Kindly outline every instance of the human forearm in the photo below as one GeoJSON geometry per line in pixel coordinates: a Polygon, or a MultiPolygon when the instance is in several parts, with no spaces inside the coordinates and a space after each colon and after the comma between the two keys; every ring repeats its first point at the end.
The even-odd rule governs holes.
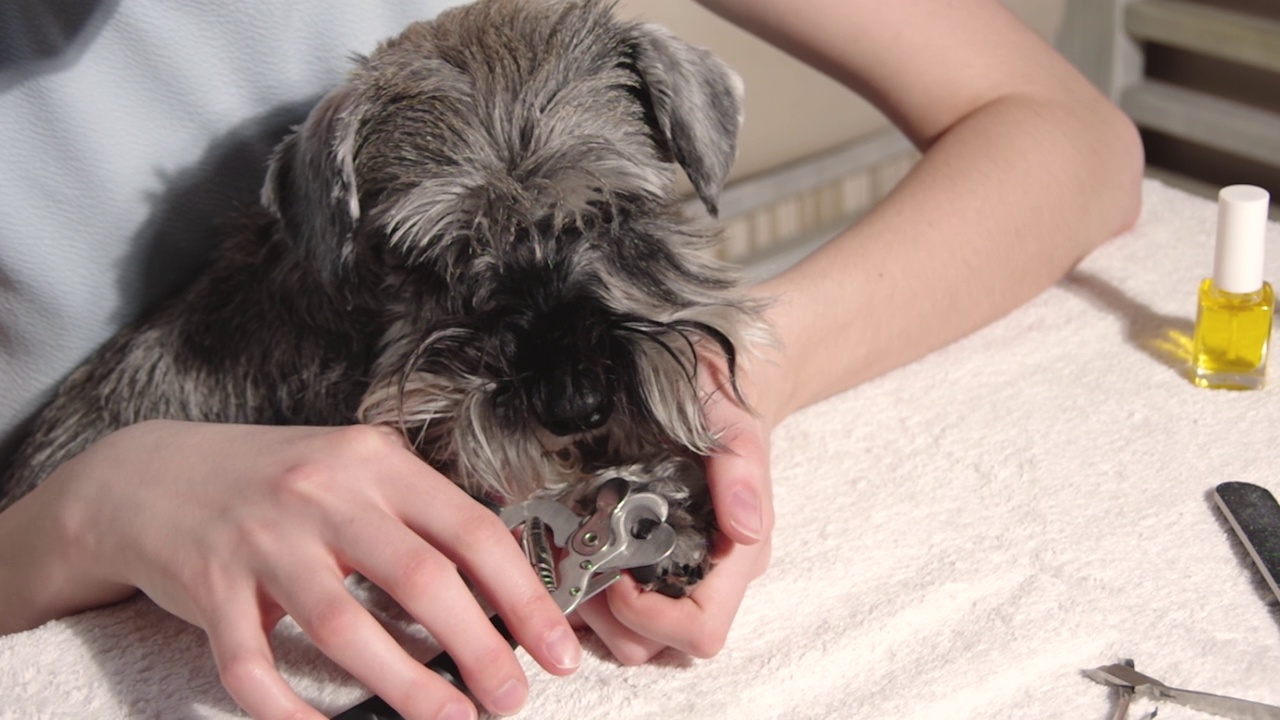
{"type": "Polygon", "coordinates": [[[1074,97],[1011,95],[980,107],[935,140],[916,168],[889,197],[860,222],[792,270],[760,286],[761,293],[779,298],[771,314],[784,349],[772,386],[780,389],[775,418],[918,358],[1006,314],[1060,278],[1086,253],[1133,222],[1139,206],[1142,153],[1133,126],[1108,103],[1082,90],[1074,97]]]}
{"type": "Polygon", "coordinates": [[[0,635],[32,628],[52,619],[120,600],[136,592],[135,588],[91,576],[82,565],[73,549],[62,519],[66,497],[57,477],[51,477],[48,482],[25,496],[0,514],[0,635]]]}
{"type": "Polygon", "coordinates": [[[527,681],[518,660],[468,588],[468,580],[506,622],[522,647],[551,673],[564,676],[576,669],[581,651],[561,612],[498,517],[415,456],[397,431],[370,427],[295,427],[148,421],[112,433],[59,467],[33,491],[0,515],[0,630],[14,631],[143,591],[162,608],[204,629],[228,692],[254,717],[321,717],[296,696],[276,670],[267,634],[287,613],[327,655],[408,717],[436,717],[449,703],[475,717],[467,697],[413,659],[344,588],[344,577],[356,572],[383,588],[423,624],[453,657],[474,696],[494,712],[513,713],[527,694],[527,681]]]}

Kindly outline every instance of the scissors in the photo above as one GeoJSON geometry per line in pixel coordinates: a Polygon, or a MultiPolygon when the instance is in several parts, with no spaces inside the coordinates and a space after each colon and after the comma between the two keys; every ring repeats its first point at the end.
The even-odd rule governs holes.
{"type": "MultiPolygon", "coordinates": [[[[1235,720],[1280,720],[1280,707],[1247,700],[1168,686],[1160,681],[1136,671],[1130,660],[1120,664],[1115,664],[1084,670],[1085,675],[1096,682],[1118,688],[1120,695],[1112,720],[1122,720],[1126,717],[1130,699],[1136,694],[1156,700],[1165,700],[1203,712],[1235,720]]],[[[1155,717],[1154,710],[1145,717],[1155,717]]]]}
{"type": "MultiPolygon", "coordinates": [[[[621,578],[623,570],[653,565],[668,556],[674,549],[676,538],[674,529],[665,522],[669,509],[666,499],[653,493],[636,492],[634,484],[622,478],[613,478],[602,483],[596,494],[594,511],[583,518],[564,504],[548,498],[535,498],[498,511],[508,530],[521,530],[521,544],[530,563],[564,614],[572,613],[587,600],[621,578]]],[[[335,716],[332,720],[402,720],[402,716],[378,696],[373,697],[335,716]]],[[[448,654],[442,652],[426,664],[460,690],[467,692],[457,665],[448,654]]],[[[489,619],[512,647],[518,647],[515,639],[501,618],[495,615],[489,619]]]]}

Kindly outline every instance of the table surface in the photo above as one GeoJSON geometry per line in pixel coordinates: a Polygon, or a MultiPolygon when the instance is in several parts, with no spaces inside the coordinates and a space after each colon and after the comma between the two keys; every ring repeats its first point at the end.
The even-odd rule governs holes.
{"type": "MultiPolygon", "coordinates": [[[[1089,257],[1063,281],[1000,322],[907,367],[805,410],[776,430],[773,456],[777,517],[773,565],[750,590],[724,652],[708,661],[667,654],[640,668],[620,668],[590,637],[582,670],[568,680],[550,677],[523,656],[533,690],[524,717],[629,718],[1109,718],[1114,696],[1079,671],[1133,657],[1139,669],[1172,685],[1280,704],[1280,610],[1210,498],[1217,482],[1250,481],[1280,493],[1280,385],[1256,392],[1206,391],[1186,381],[1184,344],[1192,329],[1198,283],[1211,269],[1215,204],[1148,180],[1139,225],[1089,257]]],[[[0,639],[0,717],[239,717],[236,707],[221,689],[202,634],[140,599],[0,639]]],[[[319,655],[287,621],[274,635],[281,666],[300,694],[333,713],[364,697],[361,687],[319,655]]],[[[356,589],[412,648],[424,652],[428,644],[385,597],[356,589]]],[[[1280,251],[1274,224],[1267,277],[1280,279],[1280,251]]],[[[1162,703],[1160,719],[1212,717],[1162,703]]],[[[1136,718],[1153,706],[1143,699],[1129,714],[1136,718]]]]}

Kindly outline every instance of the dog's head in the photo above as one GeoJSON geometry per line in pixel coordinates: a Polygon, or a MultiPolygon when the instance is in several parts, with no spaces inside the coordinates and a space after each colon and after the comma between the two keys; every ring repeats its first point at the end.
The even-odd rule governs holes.
{"type": "Polygon", "coordinates": [[[402,426],[425,457],[470,489],[520,498],[540,489],[554,489],[600,466],[641,461],[669,452],[707,453],[717,442],[703,419],[698,357],[717,354],[732,368],[737,347],[759,326],[752,307],[738,299],[732,275],[703,252],[712,235],[706,223],[685,218],[675,188],[674,166],[682,167],[711,216],[734,156],[741,107],[739,78],[720,61],[654,26],[617,20],[608,4],[594,0],[483,0],[411,27],[359,63],[349,82],[325,97],[302,126],[277,149],[264,190],[263,203],[278,216],[282,234],[322,285],[342,303],[382,309],[389,325],[359,419],[402,426]]]}

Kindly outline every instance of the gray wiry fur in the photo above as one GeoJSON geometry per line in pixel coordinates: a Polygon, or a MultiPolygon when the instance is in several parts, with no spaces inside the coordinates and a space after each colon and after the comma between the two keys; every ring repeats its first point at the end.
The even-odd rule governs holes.
{"type": "Polygon", "coordinates": [[[723,354],[732,366],[736,348],[763,332],[755,307],[740,298],[733,275],[702,253],[713,231],[681,214],[673,184],[675,163],[682,167],[711,214],[735,152],[741,93],[736,75],[717,60],[654,26],[619,21],[601,1],[482,0],[407,29],[358,62],[348,82],[327,95],[273,156],[259,208],[249,212],[207,272],[176,300],[117,336],[70,376],[38,423],[3,484],[7,503],[29,490],[57,465],[116,428],[150,418],[273,424],[380,423],[400,427],[425,459],[471,492],[511,503],[541,492],[580,498],[602,479],[618,474],[647,483],[670,498],[682,536],[679,551],[652,576],[668,592],[696,581],[706,568],[712,517],[698,459],[718,444],[703,416],[696,353],[723,354]]]}

